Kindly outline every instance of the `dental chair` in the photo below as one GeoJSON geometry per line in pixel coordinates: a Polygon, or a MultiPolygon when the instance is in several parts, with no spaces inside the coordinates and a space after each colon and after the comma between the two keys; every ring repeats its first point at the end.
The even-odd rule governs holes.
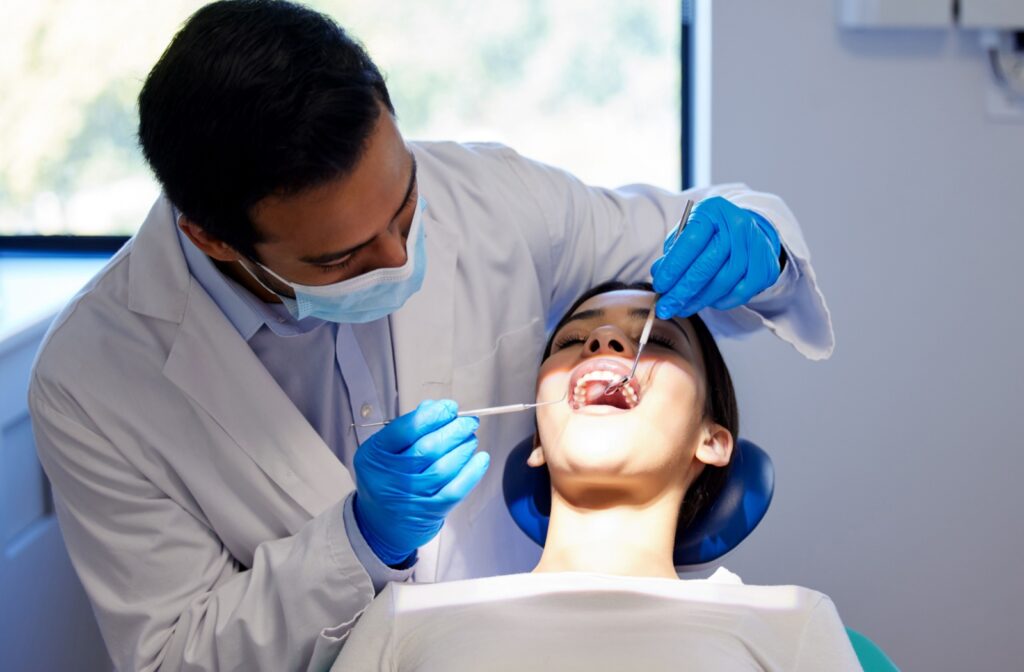
{"type": "MultiPolygon", "coordinates": [[[[772,498],[774,487],[774,471],[771,459],[764,451],[750,441],[739,439],[722,489],[716,500],[687,528],[677,533],[673,562],[679,570],[693,571],[708,566],[734,548],[751,533],[764,517],[772,498]]],[[[520,529],[537,544],[543,546],[547,534],[550,510],[550,480],[547,468],[532,468],[527,465],[527,458],[533,449],[532,436],[517,445],[507,459],[503,476],[503,491],[507,508],[520,529]]],[[[866,672],[900,672],[890,659],[868,637],[848,627],[847,632],[859,661],[866,672]]]]}

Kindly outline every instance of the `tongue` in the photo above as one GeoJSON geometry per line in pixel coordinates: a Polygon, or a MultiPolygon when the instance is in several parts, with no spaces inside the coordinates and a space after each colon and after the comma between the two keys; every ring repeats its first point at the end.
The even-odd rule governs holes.
{"type": "Polygon", "coordinates": [[[624,394],[621,388],[610,394],[604,394],[609,384],[601,381],[593,381],[586,384],[585,388],[584,405],[607,405],[623,409],[631,408],[625,399],[624,394]]]}

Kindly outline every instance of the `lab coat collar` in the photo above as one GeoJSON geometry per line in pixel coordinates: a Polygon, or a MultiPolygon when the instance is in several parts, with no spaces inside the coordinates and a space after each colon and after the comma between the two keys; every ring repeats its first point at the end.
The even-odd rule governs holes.
{"type": "Polygon", "coordinates": [[[133,240],[129,260],[128,283],[129,287],[128,306],[132,311],[155,318],[180,323],[185,314],[190,275],[176,235],[172,204],[162,192],[133,240]]]}

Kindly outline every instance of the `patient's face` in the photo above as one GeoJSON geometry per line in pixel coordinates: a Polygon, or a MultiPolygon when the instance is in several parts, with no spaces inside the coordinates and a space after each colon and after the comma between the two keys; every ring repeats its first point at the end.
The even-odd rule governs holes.
{"type": "Polygon", "coordinates": [[[704,420],[705,374],[696,333],[687,320],[656,321],[632,383],[619,394],[603,395],[608,382],[628,373],[636,353],[637,343],[654,296],[647,291],[621,290],[592,297],[577,308],[572,318],[554,335],[552,353],[540,368],[537,401],[557,399],[568,393],[567,402],[537,409],[540,449],[531,456],[531,464],[547,463],[555,487],[569,496],[573,488],[609,487],[618,490],[627,489],[642,498],[667,487],[683,487],[694,478],[682,478],[693,469],[695,455],[717,425],[704,420]]]}

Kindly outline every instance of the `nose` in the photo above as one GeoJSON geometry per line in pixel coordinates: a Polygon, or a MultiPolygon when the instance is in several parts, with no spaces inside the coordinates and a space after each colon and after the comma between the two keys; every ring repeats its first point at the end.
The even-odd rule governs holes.
{"type": "Polygon", "coordinates": [[[608,355],[617,355],[629,358],[635,356],[635,344],[621,330],[614,326],[606,325],[592,331],[584,345],[583,352],[585,357],[608,355]]]}
{"type": "Polygon", "coordinates": [[[382,236],[378,254],[378,267],[383,268],[397,268],[403,266],[407,260],[407,239],[399,233],[396,232],[386,236],[382,236]]]}

